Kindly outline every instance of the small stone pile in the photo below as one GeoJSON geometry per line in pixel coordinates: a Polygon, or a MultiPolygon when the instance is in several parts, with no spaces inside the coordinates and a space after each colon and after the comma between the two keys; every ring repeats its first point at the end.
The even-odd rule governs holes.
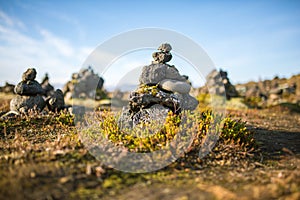
{"type": "Polygon", "coordinates": [[[226,71],[220,70],[220,72],[216,71],[218,70],[214,70],[208,74],[206,78],[207,81],[205,86],[201,88],[200,89],[200,93],[209,93],[212,95],[219,95],[221,96],[226,95],[226,97],[227,99],[231,99],[233,97],[238,97],[239,95],[234,85],[232,85],[228,77],[228,75],[226,71]]]}
{"type": "Polygon", "coordinates": [[[247,104],[251,107],[265,107],[272,106],[284,103],[290,103],[299,104],[300,100],[300,75],[294,75],[288,79],[284,78],[280,79],[279,77],[275,77],[271,80],[261,80],[257,82],[252,82],[241,84],[236,85],[236,88],[241,96],[247,104]]]}
{"type": "Polygon", "coordinates": [[[192,86],[188,83],[187,76],[182,76],[176,68],[175,66],[165,63],[172,59],[172,56],[170,52],[172,48],[170,44],[166,43],[158,47],[159,52],[154,52],[152,56],[154,60],[150,65],[143,67],[142,72],[139,79],[140,85],[138,89],[132,92],[131,92],[128,106],[124,108],[119,121],[122,127],[132,127],[143,122],[157,121],[158,123],[163,124],[169,111],[178,114],[183,110],[193,110],[198,106],[198,101],[193,97],[188,94],[192,86]]]}
{"type": "Polygon", "coordinates": [[[42,95],[45,93],[43,89],[39,83],[35,80],[37,72],[34,68],[29,68],[23,73],[22,77],[22,81],[18,83],[15,87],[15,93],[19,96],[17,96],[11,100],[10,105],[10,109],[11,111],[15,111],[23,113],[27,113],[29,109],[35,110],[42,111],[46,105],[46,103],[43,98],[42,95]]]}
{"type": "Polygon", "coordinates": [[[37,72],[34,68],[29,68],[23,73],[22,77],[22,81],[15,86],[14,91],[17,95],[16,97],[11,100],[10,105],[10,110],[15,111],[21,113],[26,113],[30,110],[35,111],[41,111],[47,106],[50,111],[58,111],[65,108],[64,99],[63,95],[61,90],[57,90],[52,92],[51,96],[43,97],[47,94],[46,90],[42,88],[41,84],[40,84],[35,80],[37,72]]]}
{"type": "Polygon", "coordinates": [[[72,78],[72,80],[68,81],[63,88],[63,93],[66,99],[77,98],[92,98],[98,100],[102,99],[104,94],[103,90],[102,89],[104,83],[104,79],[94,72],[92,68],[88,67],[87,69],[83,69],[78,73],[73,73],[72,78]]]}

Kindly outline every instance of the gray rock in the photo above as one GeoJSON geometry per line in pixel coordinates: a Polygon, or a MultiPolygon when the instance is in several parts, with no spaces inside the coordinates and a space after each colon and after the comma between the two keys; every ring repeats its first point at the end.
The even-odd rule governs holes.
{"type": "Polygon", "coordinates": [[[142,109],[148,108],[156,104],[160,104],[160,105],[164,106],[173,111],[173,113],[179,113],[181,109],[180,104],[180,102],[178,98],[175,94],[163,92],[164,91],[159,91],[155,94],[151,93],[146,93],[132,92],[130,96],[129,105],[131,111],[135,113],[136,112],[140,111],[142,109]]]}
{"type": "Polygon", "coordinates": [[[154,59],[153,63],[164,63],[169,62],[172,58],[172,54],[168,53],[160,52],[154,52],[152,55],[153,59],[154,59]]]}
{"type": "Polygon", "coordinates": [[[133,122],[131,113],[129,108],[127,107],[123,107],[122,111],[118,120],[118,125],[120,129],[132,128],[133,126],[133,122]]]}
{"type": "Polygon", "coordinates": [[[181,81],[186,81],[186,77],[185,76],[181,76],[179,72],[175,66],[167,65],[166,71],[166,75],[165,79],[171,79],[181,81]]]}
{"type": "Polygon", "coordinates": [[[185,82],[173,80],[171,79],[165,79],[159,83],[159,87],[167,91],[174,92],[172,93],[178,92],[176,93],[186,94],[190,92],[191,86],[191,85],[185,82]]]}
{"type": "Polygon", "coordinates": [[[29,80],[27,81],[22,81],[15,86],[15,93],[16,93],[23,96],[34,96],[38,94],[45,94],[45,92],[44,90],[38,82],[34,80],[29,80]]]}
{"type": "Polygon", "coordinates": [[[50,111],[59,111],[65,108],[64,96],[62,91],[59,89],[57,89],[51,97],[45,102],[47,102],[47,106],[50,111]]]}
{"type": "Polygon", "coordinates": [[[143,67],[142,72],[140,76],[139,81],[142,84],[151,85],[155,85],[166,78],[166,73],[167,65],[165,64],[153,64],[143,67]]]}
{"type": "Polygon", "coordinates": [[[162,81],[166,79],[169,79],[181,81],[186,81],[186,78],[185,78],[179,74],[178,70],[173,66],[172,66],[165,64],[153,64],[143,67],[142,72],[140,76],[139,80],[141,84],[152,85],[156,85],[162,81]]]}
{"type": "Polygon", "coordinates": [[[172,49],[171,45],[167,43],[165,43],[161,44],[158,48],[158,50],[160,50],[162,52],[169,53],[172,49]]]}
{"type": "Polygon", "coordinates": [[[75,98],[83,97],[88,98],[92,98],[101,99],[101,98],[96,96],[100,93],[96,91],[102,90],[103,89],[104,79],[98,75],[94,73],[90,66],[88,69],[83,69],[78,73],[74,73],[72,76],[72,80],[67,83],[63,88],[63,91],[64,95],[65,95],[70,92],[73,94],[68,96],[75,98]]]}
{"type": "Polygon", "coordinates": [[[121,129],[129,129],[133,128],[142,123],[147,124],[151,123],[157,125],[156,129],[157,128],[161,128],[164,124],[168,115],[168,113],[170,109],[161,105],[157,104],[145,109],[141,109],[141,110],[135,113],[131,113],[130,109],[126,107],[123,108],[122,112],[118,121],[118,124],[121,129]]]}
{"type": "Polygon", "coordinates": [[[153,59],[154,59],[153,63],[164,63],[169,62],[172,58],[172,54],[170,52],[172,49],[171,45],[167,43],[163,43],[165,44],[161,44],[158,49],[161,52],[154,52],[152,55],[153,59]]]}
{"type": "Polygon", "coordinates": [[[225,95],[227,99],[230,99],[232,97],[237,97],[240,95],[239,94],[235,88],[231,83],[228,77],[228,73],[225,71],[220,70],[220,72],[216,71],[218,70],[213,70],[207,75],[206,79],[207,81],[205,86],[203,87],[209,89],[206,91],[206,90],[202,88],[203,92],[208,92],[213,95],[218,95],[223,96],[225,95]]]}
{"type": "Polygon", "coordinates": [[[180,105],[181,109],[186,110],[192,110],[196,109],[196,108],[199,103],[196,99],[188,94],[177,94],[178,98],[180,102],[180,105]]]}
{"type": "Polygon", "coordinates": [[[36,95],[38,96],[17,96],[11,100],[10,105],[10,110],[12,111],[16,111],[21,113],[25,113],[29,111],[30,110],[42,111],[45,106],[46,106],[46,102],[44,100],[42,96],[36,95]]]}
{"type": "Polygon", "coordinates": [[[29,68],[23,73],[22,77],[22,81],[31,81],[35,80],[37,72],[36,72],[35,68],[29,68]]]}
{"type": "Polygon", "coordinates": [[[168,112],[171,110],[159,104],[155,104],[149,108],[141,110],[135,114],[132,118],[133,122],[133,127],[141,123],[152,123],[157,125],[160,126],[164,125],[166,121],[166,117],[168,116],[168,112]]]}
{"type": "Polygon", "coordinates": [[[162,125],[164,124],[169,111],[171,111],[175,114],[179,114],[182,109],[193,110],[197,107],[198,101],[187,93],[190,93],[191,86],[188,82],[188,76],[181,76],[178,70],[173,66],[166,64],[165,63],[171,60],[172,56],[170,52],[172,48],[168,43],[162,45],[157,49],[161,51],[153,53],[154,62],[150,65],[143,67],[142,72],[139,78],[140,84],[140,88],[130,94],[129,103],[129,107],[123,110],[120,117],[119,122],[120,127],[130,128],[137,127],[144,128],[143,124],[145,123],[154,122],[155,124],[162,125]],[[140,124],[143,126],[136,126],[140,124]]]}

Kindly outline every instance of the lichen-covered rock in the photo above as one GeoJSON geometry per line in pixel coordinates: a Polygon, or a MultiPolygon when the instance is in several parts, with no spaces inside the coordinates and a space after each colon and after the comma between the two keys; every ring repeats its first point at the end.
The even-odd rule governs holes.
{"type": "Polygon", "coordinates": [[[29,110],[42,111],[46,105],[46,103],[43,98],[43,97],[38,95],[36,96],[19,96],[19,95],[17,96],[11,100],[10,105],[10,110],[15,111],[22,113],[27,113],[29,110]]]}
{"type": "Polygon", "coordinates": [[[153,123],[159,126],[155,128],[157,128],[161,125],[163,125],[166,121],[166,119],[170,110],[170,109],[159,104],[154,104],[154,105],[150,107],[145,109],[141,109],[141,110],[135,113],[132,113],[130,109],[125,107],[122,111],[120,118],[119,116],[118,124],[121,129],[132,128],[133,128],[140,124],[144,124],[153,123]]]}
{"type": "Polygon", "coordinates": [[[133,127],[141,123],[153,123],[159,125],[163,125],[166,121],[166,119],[170,110],[170,109],[159,104],[156,104],[146,109],[143,109],[136,113],[132,118],[133,123],[133,127]]]}
{"type": "Polygon", "coordinates": [[[138,90],[131,93],[129,101],[129,106],[132,112],[137,112],[141,110],[142,109],[148,108],[156,104],[159,104],[166,107],[171,110],[175,113],[179,113],[181,109],[180,105],[180,101],[176,95],[171,93],[167,93],[156,88],[158,87],[154,86],[150,87],[144,86],[143,85],[142,90],[146,88],[147,88],[146,91],[141,91],[141,89],[138,90]]]}
{"type": "Polygon", "coordinates": [[[121,129],[125,129],[127,128],[129,129],[133,127],[133,124],[132,113],[128,107],[123,107],[122,111],[118,120],[118,124],[121,129]]]}
{"type": "Polygon", "coordinates": [[[151,122],[157,125],[163,125],[170,110],[174,114],[178,114],[183,110],[193,110],[198,106],[198,101],[193,97],[189,95],[191,87],[187,76],[182,76],[176,68],[177,67],[166,64],[165,63],[171,60],[172,56],[170,52],[172,48],[170,44],[164,43],[157,49],[161,52],[154,52],[153,55],[154,61],[149,65],[144,67],[139,78],[140,84],[139,88],[130,94],[129,103],[128,107],[124,108],[119,119],[119,124],[121,127],[132,128],[140,124],[149,123],[151,122]]]}

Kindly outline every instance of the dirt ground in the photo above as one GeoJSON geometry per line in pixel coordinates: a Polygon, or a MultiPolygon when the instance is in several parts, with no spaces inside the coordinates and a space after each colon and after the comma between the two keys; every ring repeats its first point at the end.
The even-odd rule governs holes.
{"type": "MultiPolygon", "coordinates": [[[[240,111],[232,110],[228,112],[233,116],[245,120],[249,129],[255,133],[255,137],[261,149],[261,160],[248,163],[250,165],[233,168],[221,167],[207,168],[201,170],[187,171],[185,177],[181,179],[168,182],[153,183],[149,185],[145,184],[137,184],[123,190],[117,195],[113,196],[114,199],[143,199],[147,200],[164,199],[225,199],[300,199],[300,115],[283,109],[277,110],[254,110],[240,111]]],[[[107,197],[106,200],[112,197],[107,197]]]]}
{"type": "Polygon", "coordinates": [[[100,162],[94,159],[80,143],[73,128],[63,124],[52,124],[52,120],[62,120],[57,118],[50,119],[40,127],[40,123],[24,121],[16,124],[12,127],[2,128],[0,134],[0,199],[125,199],[143,199],[147,200],[166,199],[175,199],[179,200],[196,199],[300,199],[300,114],[289,110],[277,108],[265,110],[231,110],[227,112],[233,117],[247,122],[247,127],[252,131],[260,149],[254,157],[241,162],[236,166],[217,165],[213,166],[183,167],[179,168],[170,166],[155,172],[143,174],[134,174],[121,172],[102,166],[100,162]],[[43,130],[43,135],[38,131],[43,130]]]}

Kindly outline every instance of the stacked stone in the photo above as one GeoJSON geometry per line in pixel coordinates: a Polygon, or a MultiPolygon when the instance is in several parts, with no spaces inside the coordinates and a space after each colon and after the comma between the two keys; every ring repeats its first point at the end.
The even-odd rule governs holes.
{"type": "Polygon", "coordinates": [[[216,71],[218,70],[214,70],[208,74],[206,78],[207,79],[206,86],[204,87],[204,91],[200,91],[203,93],[208,93],[208,92],[213,95],[218,95],[222,96],[225,95],[227,99],[229,99],[233,97],[238,97],[239,95],[237,91],[234,86],[235,85],[232,85],[228,77],[228,75],[226,71],[220,70],[220,72],[216,71]],[[205,91],[205,90],[207,90],[209,91],[205,91]]]}
{"type": "Polygon", "coordinates": [[[53,91],[51,95],[44,100],[43,95],[46,95],[46,92],[39,83],[35,80],[37,72],[34,68],[29,68],[23,73],[22,77],[22,81],[18,83],[15,87],[14,92],[18,95],[10,101],[10,110],[15,111],[21,113],[26,113],[30,110],[37,111],[42,111],[47,104],[49,111],[58,111],[65,108],[64,99],[62,91],[60,90],[53,91]]]}
{"type": "Polygon", "coordinates": [[[166,43],[157,48],[159,51],[152,54],[154,61],[150,65],[143,67],[139,80],[141,86],[130,94],[129,104],[128,108],[124,108],[120,120],[121,125],[127,127],[132,127],[143,122],[157,121],[159,124],[163,124],[169,111],[178,114],[183,110],[193,110],[198,106],[198,101],[193,97],[189,95],[191,86],[187,79],[187,76],[182,76],[176,68],[175,66],[167,64],[172,58],[172,54],[170,52],[172,48],[170,44],[166,43]]]}
{"type": "Polygon", "coordinates": [[[34,110],[41,111],[46,106],[46,102],[44,100],[42,96],[45,92],[41,86],[35,79],[37,74],[35,69],[33,68],[29,68],[23,73],[22,77],[22,81],[18,83],[15,87],[15,93],[18,95],[10,101],[10,109],[11,111],[15,111],[23,113],[27,113],[29,109],[30,110],[34,110]]]}
{"type": "Polygon", "coordinates": [[[72,80],[68,82],[67,83],[64,87],[63,90],[64,96],[65,94],[66,99],[77,98],[94,98],[98,100],[102,98],[97,92],[101,94],[104,92],[101,92],[104,83],[104,79],[97,74],[95,74],[92,68],[88,67],[87,69],[83,69],[78,73],[74,73],[72,76],[72,80]]]}

